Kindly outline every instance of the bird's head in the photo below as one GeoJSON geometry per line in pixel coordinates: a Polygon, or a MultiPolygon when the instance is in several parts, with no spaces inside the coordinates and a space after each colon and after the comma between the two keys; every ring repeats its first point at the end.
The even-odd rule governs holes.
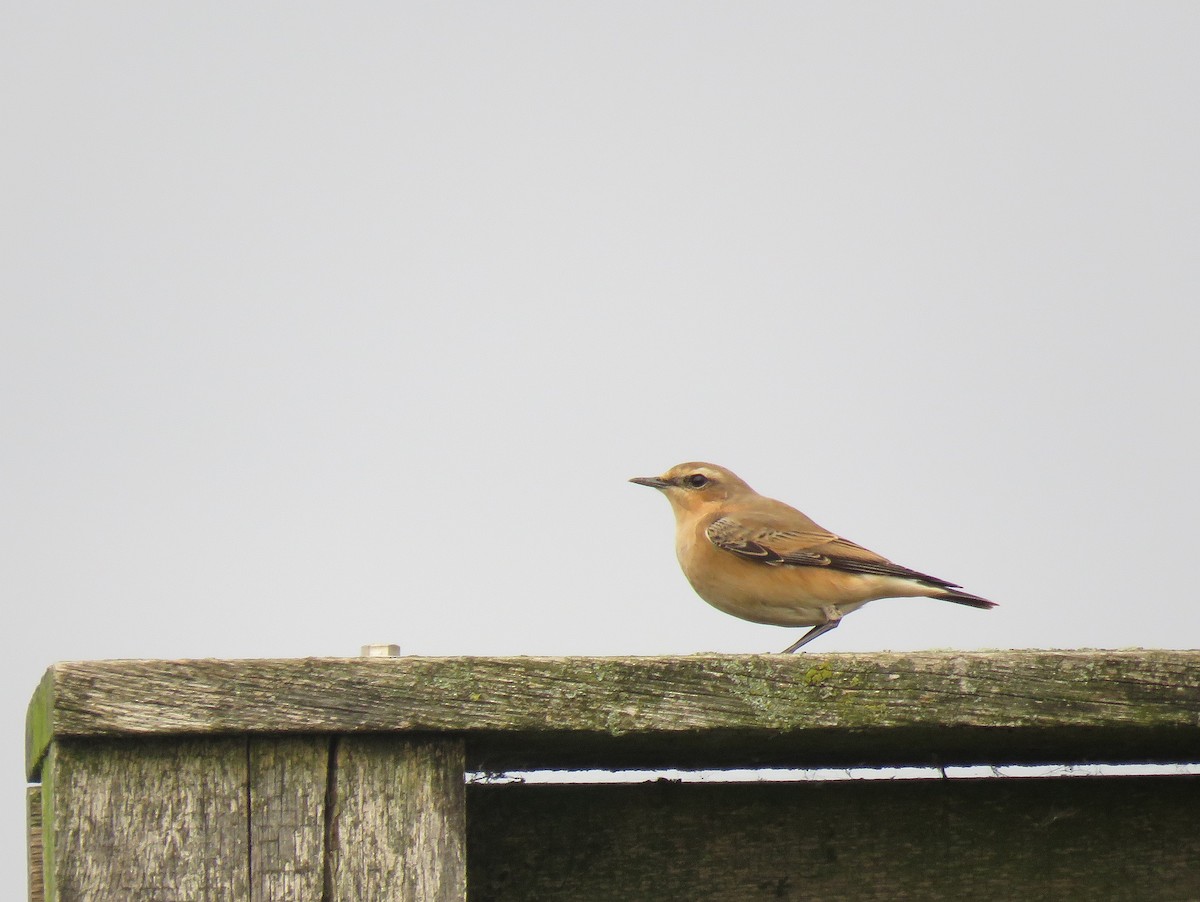
{"type": "Polygon", "coordinates": [[[753,490],[742,480],[729,470],[711,463],[689,462],[676,465],[658,477],[635,477],[628,481],[658,489],[666,496],[676,513],[693,512],[717,507],[743,494],[753,494],[753,490]]]}

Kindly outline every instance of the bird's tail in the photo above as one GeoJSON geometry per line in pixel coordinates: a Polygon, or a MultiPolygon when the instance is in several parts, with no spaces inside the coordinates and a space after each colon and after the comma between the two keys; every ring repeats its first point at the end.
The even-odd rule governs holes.
{"type": "Polygon", "coordinates": [[[968,606],[981,609],[990,609],[996,607],[996,603],[982,597],[967,593],[955,588],[941,587],[943,594],[936,596],[941,599],[968,606]]]}

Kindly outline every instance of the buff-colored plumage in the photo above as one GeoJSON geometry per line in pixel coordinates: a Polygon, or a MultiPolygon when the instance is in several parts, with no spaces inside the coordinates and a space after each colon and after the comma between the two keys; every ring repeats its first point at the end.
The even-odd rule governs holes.
{"type": "Polygon", "coordinates": [[[784,652],[789,653],[838,625],[842,616],[873,600],[892,597],[933,597],[984,609],[995,603],[962,591],[954,583],[903,567],[826,530],[795,508],[757,493],[731,471],[709,463],[691,462],[677,465],[658,477],[637,477],[630,481],[659,489],[669,500],[677,520],[676,553],[685,576],[699,595],[716,608],[739,618],[765,624],[814,627],[784,652]]]}

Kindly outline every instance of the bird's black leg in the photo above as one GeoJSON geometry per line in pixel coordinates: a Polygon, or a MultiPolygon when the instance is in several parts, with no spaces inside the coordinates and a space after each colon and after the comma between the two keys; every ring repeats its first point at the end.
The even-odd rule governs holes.
{"type": "Polygon", "coordinates": [[[833,616],[825,622],[817,625],[806,633],[797,641],[781,652],[781,654],[790,654],[796,652],[799,648],[821,635],[834,629],[839,625],[841,617],[839,616],[833,616]]]}

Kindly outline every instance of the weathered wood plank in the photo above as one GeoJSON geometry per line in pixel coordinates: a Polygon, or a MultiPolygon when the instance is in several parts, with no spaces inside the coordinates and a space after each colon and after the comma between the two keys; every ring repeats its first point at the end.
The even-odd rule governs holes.
{"type": "Polygon", "coordinates": [[[245,739],[56,741],[48,769],[51,780],[42,787],[50,795],[52,814],[44,823],[47,881],[47,902],[248,902],[247,748],[245,739]]]}
{"type": "Polygon", "coordinates": [[[336,782],[329,796],[334,803],[329,833],[331,902],[466,902],[466,847],[464,750],[461,740],[432,738],[350,737],[338,741],[335,747],[336,782]]]}
{"type": "Polygon", "coordinates": [[[1200,744],[1200,651],[1024,652],[716,656],[654,658],[385,658],[234,661],[127,661],[62,663],[51,668],[29,707],[27,765],[32,776],[53,737],[166,734],[448,732],[466,735],[468,766],[475,769],[534,767],[678,767],[1024,763],[1051,761],[1194,761],[1200,744]]]}
{"type": "Polygon", "coordinates": [[[30,902],[45,902],[43,870],[43,853],[42,838],[43,810],[42,787],[38,785],[27,786],[27,852],[30,902]]]}
{"type": "Polygon", "coordinates": [[[331,738],[299,736],[295,737],[253,737],[249,745],[250,862],[250,902],[321,902],[325,880],[325,811],[331,738]]]}
{"type": "Polygon", "coordinates": [[[1078,902],[1188,902],[1200,898],[1200,777],[896,781],[772,784],[684,784],[661,782],[631,786],[475,785],[468,787],[468,868],[472,902],[655,900],[659,902],[750,902],[772,900],[860,900],[864,902],[930,902],[967,899],[1078,902]]]}

